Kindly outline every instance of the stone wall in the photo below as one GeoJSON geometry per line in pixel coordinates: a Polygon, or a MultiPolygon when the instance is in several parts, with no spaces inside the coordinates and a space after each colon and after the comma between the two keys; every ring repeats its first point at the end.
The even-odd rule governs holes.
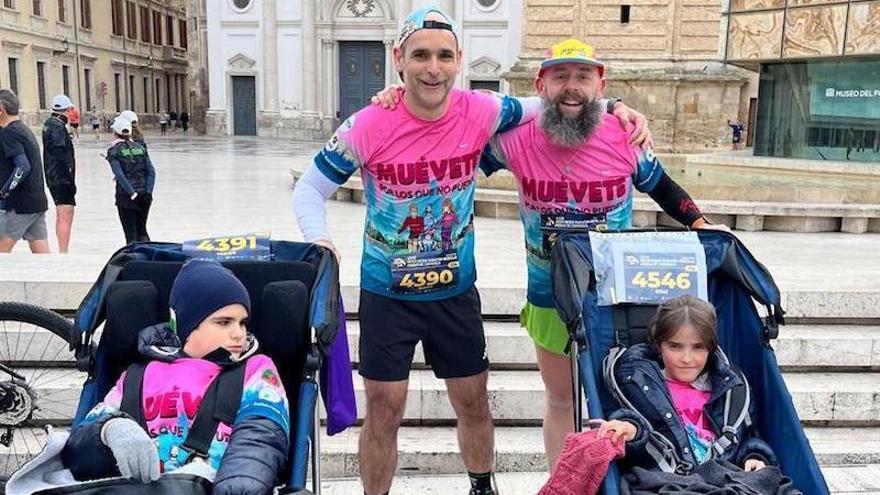
{"type": "MultiPolygon", "coordinates": [[[[306,141],[324,141],[334,132],[336,125],[336,119],[299,113],[259,112],[257,116],[257,132],[259,137],[275,137],[306,141]]],[[[207,112],[207,134],[231,134],[227,125],[231,125],[229,113],[224,110],[211,110],[207,112]]]]}
{"type": "Polygon", "coordinates": [[[756,77],[752,72],[718,63],[721,28],[721,0],[632,0],[629,23],[620,23],[620,3],[609,0],[525,0],[523,50],[518,61],[505,76],[514,95],[534,95],[534,79],[544,52],[551,45],[569,37],[575,37],[593,45],[598,56],[606,63],[607,95],[621,98],[648,117],[658,150],[685,152],[725,146],[729,143],[728,119],[747,120],[749,97],[755,93],[756,77]]]}
{"type": "MultiPolygon", "coordinates": [[[[631,67],[621,62],[607,64],[607,95],[623,99],[627,104],[645,114],[649,119],[657,150],[687,152],[727,146],[730,138],[727,120],[743,119],[741,108],[743,97],[752,76],[748,71],[715,63],[699,64],[695,66],[669,63],[660,65],[631,67]]],[[[524,59],[506,76],[515,95],[534,95],[534,78],[538,71],[539,59],[534,58],[530,60],[524,59]]]]}

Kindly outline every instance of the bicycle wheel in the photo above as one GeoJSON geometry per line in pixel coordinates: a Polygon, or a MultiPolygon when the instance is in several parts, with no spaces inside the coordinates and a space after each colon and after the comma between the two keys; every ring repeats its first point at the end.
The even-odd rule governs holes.
{"type": "Polygon", "coordinates": [[[13,472],[41,451],[46,435],[44,426],[49,424],[56,426],[69,425],[75,413],[82,385],[87,375],[76,369],[74,356],[68,345],[75,330],[71,322],[57,313],[41,307],[15,302],[0,302],[0,484],[13,472]]]}

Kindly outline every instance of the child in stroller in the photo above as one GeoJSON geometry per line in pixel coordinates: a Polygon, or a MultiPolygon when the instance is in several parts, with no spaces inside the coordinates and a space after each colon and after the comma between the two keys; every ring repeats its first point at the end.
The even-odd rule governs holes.
{"type": "MultiPolygon", "coordinates": [[[[170,292],[171,322],[142,329],[138,336],[138,350],[149,363],[142,370],[141,394],[133,411],[126,410],[139,385],[133,382],[135,364],[122,375],[104,399],[89,412],[84,423],[72,431],[63,451],[64,463],[78,480],[105,478],[122,475],[145,483],[158,479],[161,473],[179,469],[213,478],[215,494],[269,493],[273,488],[289,447],[290,416],[286,395],[274,363],[267,356],[256,354],[258,343],[246,328],[251,302],[245,287],[230,271],[217,263],[192,259],[180,269],[170,292]],[[199,429],[197,416],[216,379],[220,388],[222,376],[237,370],[243,387],[233,422],[224,421],[208,433],[210,447],[205,456],[190,448],[187,438],[199,429]]],[[[223,392],[216,391],[218,403],[223,392]]]]}
{"type": "Polygon", "coordinates": [[[685,473],[711,459],[727,461],[747,471],[756,471],[779,463],[771,447],[757,436],[751,421],[754,409],[745,375],[728,362],[718,346],[715,309],[712,304],[691,296],[684,296],[667,301],[661,305],[649,325],[650,343],[637,344],[616,355],[612,352],[608,359],[617,362],[611,367],[606,360],[606,383],[623,407],[610,415],[610,419],[599,426],[598,436],[610,436],[613,442],[623,439],[626,443],[625,466],[637,466],[649,470],[685,473]],[[741,420],[737,425],[726,418],[731,408],[730,390],[741,386],[745,394],[741,420]],[[667,447],[675,465],[666,464],[668,458],[655,454],[667,447]]]}

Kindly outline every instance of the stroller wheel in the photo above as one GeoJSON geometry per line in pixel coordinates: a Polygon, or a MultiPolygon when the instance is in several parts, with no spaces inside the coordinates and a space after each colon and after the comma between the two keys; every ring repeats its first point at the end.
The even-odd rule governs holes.
{"type": "Polygon", "coordinates": [[[40,452],[46,437],[44,425],[68,425],[75,413],[79,397],[79,388],[86,375],[78,371],[70,343],[75,330],[72,323],[61,315],[41,307],[14,302],[0,302],[0,486],[4,486],[8,476],[40,452]]]}

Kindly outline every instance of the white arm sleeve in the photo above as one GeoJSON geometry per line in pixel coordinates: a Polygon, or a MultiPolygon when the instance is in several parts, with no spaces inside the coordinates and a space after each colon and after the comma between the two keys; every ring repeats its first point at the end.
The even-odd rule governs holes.
{"type": "Polygon", "coordinates": [[[541,98],[537,96],[533,96],[531,97],[519,97],[518,99],[522,108],[522,115],[519,124],[527,123],[536,118],[540,113],[543,108],[543,104],[541,98]]]}
{"type": "Polygon", "coordinates": [[[341,187],[329,179],[312,164],[296,183],[292,197],[292,204],[295,217],[306,242],[313,242],[317,240],[332,240],[327,227],[325,202],[341,187]]]}

